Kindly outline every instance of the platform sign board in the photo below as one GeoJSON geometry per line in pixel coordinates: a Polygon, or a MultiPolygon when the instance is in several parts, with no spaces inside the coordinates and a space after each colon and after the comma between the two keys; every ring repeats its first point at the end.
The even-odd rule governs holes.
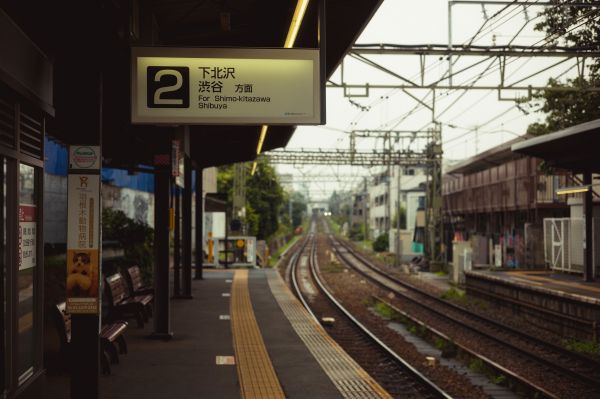
{"type": "Polygon", "coordinates": [[[318,49],[187,48],[134,47],[132,51],[131,94],[132,103],[131,122],[137,124],[178,124],[273,125],[307,125],[322,124],[321,104],[324,100],[320,73],[318,49]]]}
{"type": "Polygon", "coordinates": [[[97,314],[99,310],[99,283],[101,274],[99,245],[100,241],[100,166],[101,162],[100,147],[96,146],[70,146],[69,153],[69,171],[67,181],[67,216],[68,220],[67,239],[67,267],[66,296],[67,312],[73,314],[97,314]]]}

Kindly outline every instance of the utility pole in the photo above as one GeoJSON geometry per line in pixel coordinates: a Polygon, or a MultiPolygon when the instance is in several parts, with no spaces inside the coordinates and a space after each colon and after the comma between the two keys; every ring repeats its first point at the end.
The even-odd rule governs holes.
{"type": "Polygon", "coordinates": [[[387,232],[389,237],[391,226],[391,168],[391,141],[389,132],[385,135],[384,148],[388,154],[387,167],[387,179],[386,177],[387,194],[385,206],[386,214],[386,223],[385,228],[387,232]]]}
{"type": "Polygon", "coordinates": [[[436,125],[431,131],[431,137],[427,152],[427,156],[429,161],[428,172],[427,202],[426,207],[426,240],[425,253],[430,262],[442,262],[442,256],[443,231],[442,208],[441,183],[442,150],[441,137],[441,125],[436,125]]]}
{"type": "Polygon", "coordinates": [[[368,178],[364,177],[364,188],[363,193],[364,191],[364,196],[362,200],[363,206],[362,205],[363,210],[364,224],[364,240],[368,240],[369,238],[368,214],[368,206],[369,202],[367,184],[367,179],[368,178]]]}
{"type": "Polygon", "coordinates": [[[398,165],[397,190],[397,206],[396,241],[396,254],[395,261],[396,259],[395,265],[400,267],[401,261],[402,252],[401,243],[401,237],[400,233],[401,229],[401,197],[402,199],[401,190],[401,186],[402,166],[398,165]]]}

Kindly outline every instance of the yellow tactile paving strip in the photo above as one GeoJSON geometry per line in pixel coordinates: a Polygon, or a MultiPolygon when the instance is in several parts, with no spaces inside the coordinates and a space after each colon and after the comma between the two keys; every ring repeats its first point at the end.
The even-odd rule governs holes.
{"type": "Polygon", "coordinates": [[[293,295],[285,285],[276,270],[267,270],[268,282],[271,290],[278,304],[296,332],[344,398],[393,398],[353,360],[323,329],[309,314],[293,295]]]}
{"type": "Polygon", "coordinates": [[[236,364],[242,397],[246,399],[274,399],[285,398],[284,394],[268,354],[253,311],[248,288],[248,270],[236,270],[233,279],[231,302],[231,317],[233,337],[236,360],[236,364]]]}

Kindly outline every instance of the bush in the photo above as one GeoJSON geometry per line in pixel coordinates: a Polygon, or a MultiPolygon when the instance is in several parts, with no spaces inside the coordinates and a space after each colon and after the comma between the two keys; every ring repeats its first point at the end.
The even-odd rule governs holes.
{"type": "Polygon", "coordinates": [[[364,234],[364,226],[361,224],[354,224],[350,230],[349,234],[349,238],[353,241],[362,241],[365,239],[364,234]]]}
{"type": "Polygon", "coordinates": [[[387,233],[378,236],[376,240],[373,242],[372,247],[375,252],[383,252],[388,250],[389,246],[389,238],[387,233]]]}
{"type": "Polygon", "coordinates": [[[117,241],[124,251],[123,266],[128,267],[134,265],[139,265],[143,280],[147,284],[151,284],[154,264],[154,253],[153,249],[154,229],[144,223],[128,218],[122,211],[105,208],[102,215],[103,240],[112,240],[117,241]]]}

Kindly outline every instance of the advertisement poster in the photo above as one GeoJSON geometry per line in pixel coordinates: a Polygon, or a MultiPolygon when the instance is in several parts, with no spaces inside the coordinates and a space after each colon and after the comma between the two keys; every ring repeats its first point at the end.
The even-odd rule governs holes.
{"type": "Polygon", "coordinates": [[[70,150],[71,157],[70,164],[71,168],[77,168],[78,173],[69,173],[67,182],[68,186],[68,201],[67,210],[68,220],[67,243],[67,279],[66,283],[67,295],[67,311],[72,314],[97,314],[99,310],[98,298],[100,271],[99,235],[100,229],[100,181],[99,168],[99,147],[89,146],[80,147],[72,146],[70,150]],[[84,173],[89,169],[89,173],[84,173]]]}
{"type": "Polygon", "coordinates": [[[36,231],[37,227],[36,216],[36,207],[33,205],[19,205],[19,219],[18,242],[18,266],[19,270],[29,269],[36,266],[36,231]]]}

